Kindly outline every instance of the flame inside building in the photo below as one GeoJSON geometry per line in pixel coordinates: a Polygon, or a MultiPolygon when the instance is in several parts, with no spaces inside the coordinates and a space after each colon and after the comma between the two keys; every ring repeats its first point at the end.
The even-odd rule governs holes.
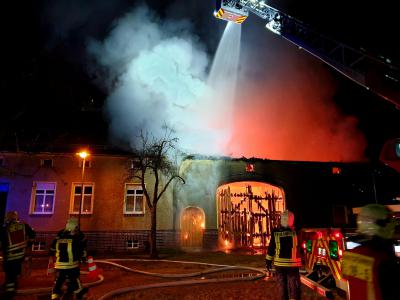
{"type": "Polygon", "coordinates": [[[253,247],[266,247],[269,242],[271,230],[278,225],[281,212],[285,209],[284,191],[280,188],[266,183],[249,181],[235,182],[220,186],[217,190],[218,232],[219,238],[219,243],[222,248],[253,247]]]}

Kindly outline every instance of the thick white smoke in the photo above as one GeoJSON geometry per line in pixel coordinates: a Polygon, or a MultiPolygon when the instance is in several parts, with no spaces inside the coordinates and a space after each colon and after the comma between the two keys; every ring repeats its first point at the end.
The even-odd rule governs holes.
{"type": "Polygon", "coordinates": [[[219,114],[203,106],[211,104],[205,99],[210,99],[211,92],[206,83],[207,69],[209,62],[205,49],[191,32],[191,26],[188,21],[162,20],[145,6],[141,6],[123,17],[115,23],[108,37],[103,41],[90,41],[89,46],[89,52],[95,56],[99,65],[104,68],[108,76],[108,83],[109,95],[106,108],[110,118],[112,135],[121,141],[128,142],[133,146],[139,130],[147,130],[157,137],[162,133],[162,127],[165,123],[175,129],[179,140],[180,147],[185,151],[206,154],[215,154],[222,153],[216,142],[221,138],[204,123],[204,112],[211,114],[219,114]]]}
{"type": "Polygon", "coordinates": [[[307,54],[290,47],[288,42],[258,29],[264,26],[262,19],[237,27],[228,25],[221,39],[212,64],[203,46],[195,34],[190,22],[178,18],[162,19],[145,6],[141,6],[116,21],[107,37],[102,41],[94,40],[89,43],[89,51],[96,59],[104,74],[109,94],[105,108],[109,116],[111,132],[115,142],[129,143],[134,148],[139,130],[146,130],[158,138],[163,132],[164,123],[175,129],[181,150],[191,154],[240,156],[290,160],[345,161],[362,160],[366,140],[358,129],[356,119],[342,114],[336,107],[333,98],[335,88],[325,70],[307,54]],[[243,53],[239,55],[242,26],[244,31],[243,38],[243,53]],[[236,87],[236,77],[240,81],[236,87]]]}

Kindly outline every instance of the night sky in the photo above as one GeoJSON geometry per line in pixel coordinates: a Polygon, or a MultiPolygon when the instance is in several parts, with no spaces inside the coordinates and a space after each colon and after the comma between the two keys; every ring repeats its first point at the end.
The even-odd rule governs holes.
{"type": "MultiPolygon", "coordinates": [[[[65,0],[27,1],[6,1],[2,6],[2,67],[1,78],[2,112],[0,136],[0,147],[6,148],[17,143],[33,147],[45,143],[84,143],[101,144],[114,142],[109,133],[110,114],[105,108],[110,92],[110,69],[101,68],[93,55],[87,50],[92,41],[103,42],[117,25],[116,21],[143,2],[118,0],[88,0],[77,1],[65,0]]],[[[301,92],[304,97],[301,102],[302,108],[327,107],[336,117],[351,123],[355,132],[356,141],[360,140],[360,147],[366,158],[376,158],[385,140],[400,137],[400,111],[391,104],[377,97],[281,38],[273,35],[264,29],[264,21],[253,15],[242,26],[242,57],[239,67],[242,71],[238,87],[244,93],[256,84],[255,95],[249,95],[254,101],[239,103],[236,108],[244,107],[238,115],[254,113],[247,107],[255,107],[259,111],[268,97],[288,101],[284,93],[285,79],[302,81],[291,86],[295,90],[307,83],[316,85],[317,81],[308,81],[307,76],[327,79],[328,85],[312,86],[301,92]],[[307,103],[306,98],[324,98],[327,103],[315,105],[314,101],[307,103]],[[293,64],[299,70],[308,70],[292,76],[293,64]],[[270,89],[261,89],[266,79],[271,81],[270,89]],[[248,79],[249,84],[240,84],[248,79]]],[[[397,26],[394,5],[389,1],[356,1],[360,4],[348,4],[349,1],[318,1],[280,0],[269,3],[325,33],[356,48],[363,47],[374,53],[391,58],[395,63],[400,61],[399,46],[395,46],[397,26]]],[[[160,19],[179,20],[186,18],[190,23],[190,35],[211,60],[226,24],[212,17],[214,1],[157,1],[147,0],[146,4],[160,19]]],[[[279,159],[312,160],[313,154],[305,152],[298,156],[288,153],[280,157],[273,151],[262,153],[255,150],[261,146],[254,142],[251,147],[241,147],[235,154],[243,152],[246,156],[262,156],[279,159]]],[[[236,136],[243,141],[253,127],[238,117],[236,136]]],[[[291,113],[285,113],[280,106],[269,106],[269,111],[275,109],[286,116],[275,123],[290,122],[291,113]]],[[[306,136],[317,125],[313,123],[304,127],[306,136]]],[[[277,134],[268,142],[278,144],[282,142],[277,134]]],[[[289,140],[303,134],[295,131],[287,136],[289,140]]],[[[351,135],[338,137],[347,143],[351,135]]],[[[301,136],[298,141],[287,145],[292,147],[302,141],[301,136]]],[[[254,132],[265,131],[264,127],[254,128],[254,132]]],[[[337,156],[327,156],[326,160],[335,160],[337,156]]],[[[286,110],[290,111],[291,102],[287,102],[286,110]]],[[[294,122],[285,132],[296,126],[294,122]]],[[[273,119],[266,112],[267,120],[273,119]]],[[[317,155],[316,160],[325,159],[317,155]]],[[[347,151],[354,151],[354,145],[347,151]]],[[[357,160],[361,155],[354,155],[357,160]]]]}

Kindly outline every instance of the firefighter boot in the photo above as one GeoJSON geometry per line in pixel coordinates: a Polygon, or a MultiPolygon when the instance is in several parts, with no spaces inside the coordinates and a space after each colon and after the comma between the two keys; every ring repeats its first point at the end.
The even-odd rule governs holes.
{"type": "Polygon", "coordinates": [[[85,296],[88,292],[88,288],[84,288],[86,287],[82,288],[77,294],[76,292],[76,299],[78,300],[85,299],[85,296]]]}

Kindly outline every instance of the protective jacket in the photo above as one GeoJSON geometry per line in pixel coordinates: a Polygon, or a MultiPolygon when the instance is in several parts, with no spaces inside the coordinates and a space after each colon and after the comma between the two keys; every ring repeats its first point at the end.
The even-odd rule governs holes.
{"type": "Polygon", "coordinates": [[[31,227],[27,224],[19,221],[13,221],[13,222],[6,224],[2,227],[0,236],[1,246],[3,252],[3,256],[5,261],[9,261],[23,259],[25,255],[25,250],[29,243],[33,242],[35,237],[35,233],[31,227]]]}
{"type": "Polygon", "coordinates": [[[398,281],[398,277],[394,274],[400,274],[400,266],[397,257],[394,255],[393,246],[389,241],[374,237],[371,241],[365,242],[360,246],[344,252],[343,257],[342,270],[344,277],[349,281],[349,299],[386,300],[399,299],[400,291],[400,287],[398,281]]]}
{"type": "Polygon", "coordinates": [[[286,267],[301,267],[301,258],[299,254],[298,247],[297,235],[295,231],[290,228],[284,227],[279,227],[281,228],[274,229],[271,234],[271,239],[268,248],[266,259],[270,261],[274,260],[273,261],[275,266],[286,267]]]}
{"type": "Polygon", "coordinates": [[[80,231],[78,231],[74,234],[70,231],[64,229],[59,232],[56,237],[53,241],[50,250],[50,255],[55,255],[56,257],[55,266],[54,264],[55,269],[71,269],[79,267],[80,261],[86,258],[86,251],[87,241],[84,234],[80,231]]]}

